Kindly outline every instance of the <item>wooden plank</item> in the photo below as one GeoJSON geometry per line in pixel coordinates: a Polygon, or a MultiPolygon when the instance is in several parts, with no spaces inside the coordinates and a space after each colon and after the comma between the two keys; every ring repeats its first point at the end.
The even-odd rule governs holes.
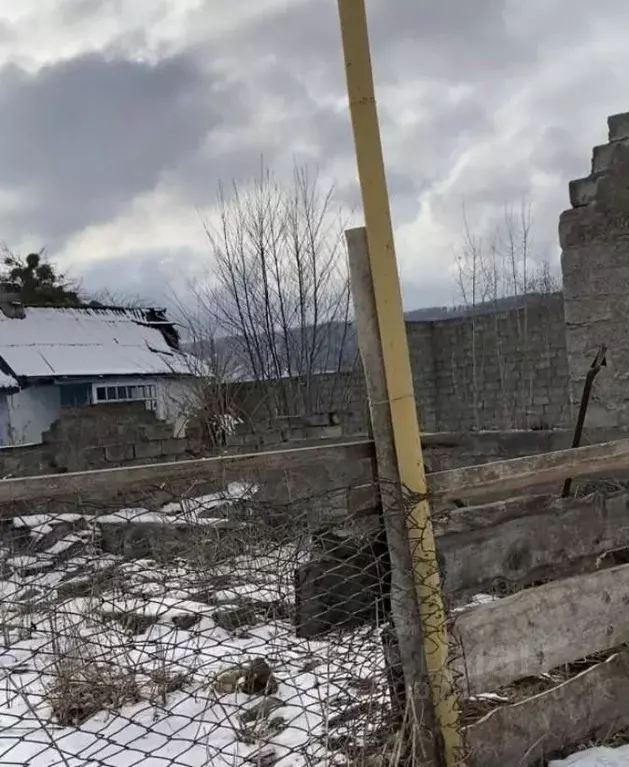
{"type": "MultiPolygon", "coordinates": [[[[374,449],[372,440],[362,439],[318,446],[285,449],[246,454],[236,454],[192,460],[70,473],[6,479],[0,481],[0,505],[18,501],[75,496],[87,497],[103,492],[109,492],[130,487],[160,485],[170,480],[185,479],[221,480],[226,476],[240,475],[278,470],[287,471],[307,470],[311,465],[348,461],[373,460],[374,449]]],[[[13,510],[0,508],[0,518],[13,516],[13,510]]]]}
{"type": "Polygon", "coordinates": [[[555,506],[556,496],[545,494],[536,495],[518,496],[491,502],[459,507],[444,508],[434,515],[434,526],[438,535],[461,535],[491,528],[511,520],[529,516],[537,513],[541,513],[551,505],[555,506]]]}
{"type": "MultiPolygon", "coordinates": [[[[0,480],[0,504],[23,500],[69,496],[80,492],[84,495],[137,485],[158,484],[171,479],[222,479],[227,472],[246,474],[257,471],[287,470],[292,471],[307,468],[312,462],[323,463],[341,460],[365,460],[374,458],[374,443],[369,438],[330,444],[262,452],[138,466],[0,480]]],[[[445,499],[482,498],[492,494],[504,495],[536,486],[556,483],[568,477],[609,476],[618,471],[629,470],[629,438],[611,442],[523,457],[486,464],[431,473],[427,475],[430,497],[445,499]]]]}
{"type": "MultiPolygon", "coordinates": [[[[391,590],[391,610],[403,670],[407,699],[418,717],[428,725],[427,734],[417,727],[417,735],[428,735],[419,746],[429,754],[433,749],[431,726],[434,721],[433,705],[428,695],[430,674],[425,651],[424,628],[421,618],[416,579],[418,574],[411,553],[406,510],[402,494],[403,483],[398,460],[395,429],[390,408],[390,398],[386,374],[366,238],[364,229],[354,229],[346,233],[348,248],[351,286],[354,304],[359,345],[369,402],[372,434],[374,438],[383,522],[389,551],[391,590]]],[[[417,469],[423,477],[423,465],[420,447],[417,469]]],[[[419,434],[415,413],[412,424],[419,434]]],[[[434,752],[429,758],[434,760],[434,752]]]]}
{"type": "Polygon", "coordinates": [[[518,703],[497,709],[466,729],[466,737],[469,754],[468,764],[472,767],[504,767],[508,765],[533,765],[550,758],[563,758],[586,740],[609,737],[629,725],[629,656],[623,652],[610,657],[607,661],[596,665],[552,689],[518,703]]]}
{"type": "Polygon", "coordinates": [[[596,557],[610,551],[629,547],[629,497],[625,492],[609,497],[594,495],[579,499],[567,498],[562,499],[540,496],[456,510],[440,521],[438,544],[445,563],[446,589],[449,594],[482,590],[497,582],[525,584],[537,579],[564,577],[594,562],[596,557]]]}
{"type": "Polygon", "coordinates": [[[579,477],[600,475],[609,476],[615,471],[629,469],[629,438],[616,441],[557,451],[433,473],[429,475],[430,496],[448,498],[476,498],[498,493],[503,494],[527,490],[532,486],[559,483],[567,477],[579,477]]]}
{"type": "MultiPolygon", "coordinates": [[[[628,495],[623,493],[607,498],[595,495],[580,499],[561,499],[545,496],[512,499],[484,506],[457,509],[437,519],[436,526],[440,570],[448,596],[457,601],[482,591],[503,587],[507,592],[539,580],[555,580],[594,570],[604,554],[629,547],[628,495]]],[[[387,564],[376,553],[377,524],[375,530],[352,537],[341,537],[342,544],[325,556],[317,552],[305,567],[303,583],[308,583],[308,598],[303,610],[304,625],[311,615],[317,617],[317,630],[303,629],[303,636],[318,637],[341,625],[336,616],[346,619],[347,606],[352,600],[366,604],[371,593],[371,610],[361,609],[362,622],[373,623],[383,612],[375,606],[381,596],[387,564]],[[337,585],[325,589],[329,593],[321,594],[318,586],[326,580],[337,585]]],[[[362,486],[363,495],[356,493],[355,502],[371,502],[370,486],[362,486]]],[[[355,512],[354,518],[363,512],[377,523],[373,508],[367,507],[355,512]]],[[[364,527],[365,517],[359,517],[360,525],[364,527]]]]}
{"type": "Polygon", "coordinates": [[[473,608],[459,614],[454,618],[452,632],[459,652],[454,663],[459,685],[469,694],[493,691],[515,680],[544,673],[562,665],[601,651],[611,650],[629,639],[629,564],[558,581],[520,592],[500,600],[473,608]]]}
{"type": "MultiPolygon", "coordinates": [[[[483,505],[450,509],[433,515],[439,553],[443,560],[441,571],[445,574],[444,590],[450,596],[476,592],[497,585],[526,585],[535,580],[567,577],[594,568],[595,560],[606,553],[629,547],[629,496],[623,492],[609,497],[596,494],[581,498],[559,498],[548,495],[518,497],[483,505]]],[[[350,519],[375,519],[378,512],[374,485],[363,485],[350,490],[350,519]]]]}

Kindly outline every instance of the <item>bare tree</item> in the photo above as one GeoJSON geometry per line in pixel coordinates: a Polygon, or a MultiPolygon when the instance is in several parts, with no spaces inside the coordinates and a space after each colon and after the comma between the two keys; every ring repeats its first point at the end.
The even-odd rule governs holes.
{"type": "MultiPolygon", "coordinates": [[[[457,280],[460,297],[470,314],[471,332],[471,390],[473,415],[475,428],[479,430],[481,423],[481,405],[480,401],[483,375],[482,367],[483,355],[479,355],[478,342],[477,309],[487,301],[494,286],[492,280],[487,278],[492,272],[488,269],[487,254],[484,248],[483,240],[471,231],[468,221],[465,206],[463,206],[464,234],[464,241],[462,251],[456,256],[457,274],[457,280]]],[[[455,381],[457,362],[454,356],[451,362],[455,381]]]]}
{"type": "Polygon", "coordinates": [[[560,289],[559,281],[554,275],[548,261],[537,257],[534,249],[532,207],[525,198],[517,208],[507,206],[501,221],[488,236],[480,237],[472,232],[464,208],[463,212],[464,232],[463,246],[457,257],[457,278],[459,293],[469,316],[471,355],[470,383],[475,428],[488,424],[484,406],[487,395],[485,368],[489,364],[497,370],[502,412],[499,425],[503,428],[530,427],[535,375],[535,357],[540,349],[533,342],[530,324],[531,311],[548,315],[549,297],[560,289]]]}
{"type": "Polygon", "coordinates": [[[212,256],[207,282],[194,288],[197,317],[210,319],[217,330],[216,347],[229,347],[231,351],[232,377],[266,383],[265,407],[270,415],[308,413],[329,409],[342,398],[343,376],[356,357],[350,322],[351,304],[343,231],[345,220],[341,212],[334,209],[332,188],[323,188],[318,176],[311,176],[305,168],[295,167],[291,184],[281,184],[266,168],[249,188],[219,188],[217,223],[205,225],[212,256]]]}

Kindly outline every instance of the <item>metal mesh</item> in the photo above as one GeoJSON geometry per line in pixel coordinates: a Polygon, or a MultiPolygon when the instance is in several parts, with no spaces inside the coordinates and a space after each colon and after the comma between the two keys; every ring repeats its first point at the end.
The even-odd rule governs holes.
{"type": "Polygon", "coordinates": [[[279,472],[226,482],[212,488],[176,481],[96,498],[85,495],[53,501],[38,500],[4,507],[0,615],[0,764],[19,765],[186,766],[384,764],[401,757],[397,738],[404,695],[390,620],[388,551],[378,516],[369,508],[350,514],[351,483],[322,491],[320,477],[307,471],[289,483],[279,472]]]}

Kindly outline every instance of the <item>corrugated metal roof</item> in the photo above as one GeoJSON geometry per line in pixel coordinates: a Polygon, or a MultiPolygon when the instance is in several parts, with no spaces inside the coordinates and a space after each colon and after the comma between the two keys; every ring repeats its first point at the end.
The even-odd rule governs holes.
{"type": "Polygon", "coordinates": [[[159,330],[138,323],[146,320],[134,309],[126,313],[94,309],[27,308],[24,319],[9,319],[0,312],[0,355],[16,376],[29,378],[81,376],[186,374],[190,372],[184,356],[170,347],[159,330]]]}
{"type": "Polygon", "coordinates": [[[18,387],[17,381],[12,377],[0,371],[0,391],[10,389],[17,389],[18,387]]]}

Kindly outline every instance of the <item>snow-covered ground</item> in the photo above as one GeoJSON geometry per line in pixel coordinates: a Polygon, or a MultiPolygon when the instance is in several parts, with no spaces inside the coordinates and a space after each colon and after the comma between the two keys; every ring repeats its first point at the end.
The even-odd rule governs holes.
{"type": "Polygon", "coordinates": [[[293,574],[299,555],[294,547],[264,544],[224,563],[205,569],[185,561],[128,560],[98,552],[98,525],[175,523],[183,516],[206,529],[221,503],[215,496],[150,513],[143,509],[125,510],[99,518],[96,524],[76,530],[80,515],[23,517],[14,526],[28,529],[28,545],[5,555],[0,594],[0,765],[132,767],[141,764],[151,767],[213,765],[220,767],[259,764],[293,767],[348,763],[351,753],[382,720],[386,710],[387,690],[380,641],[376,632],[368,628],[318,642],[297,639],[292,626],[293,574]],[[251,673],[254,667],[270,677],[263,683],[251,673]],[[51,539],[57,525],[65,525],[68,532],[51,539]]]}
{"type": "MultiPolygon", "coordinates": [[[[350,644],[362,650],[362,670],[345,646],[295,640],[284,624],[274,621],[247,629],[238,636],[217,626],[207,606],[178,605],[146,603],[159,614],[158,622],[136,635],[117,626],[109,628],[97,617],[98,607],[89,600],[70,600],[49,626],[38,624],[38,616],[31,616],[37,629],[9,644],[1,655],[0,764],[84,765],[91,764],[125,767],[141,763],[151,767],[173,764],[184,766],[254,764],[262,751],[270,764],[289,765],[327,764],[326,737],[347,737],[346,727],[331,721],[352,707],[376,710],[385,703],[373,690],[381,688],[382,664],[379,648],[367,631],[350,644]],[[115,713],[100,712],[77,726],[55,726],[47,693],[59,676],[81,674],[81,666],[103,664],[103,670],[115,668],[115,679],[133,678],[139,694],[115,713]],[[271,695],[248,694],[239,689],[248,658],[265,658],[276,682],[271,695]],[[177,629],[171,620],[176,616],[190,614],[186,608],[199,609],[200,619],[191,629],[177,629]],[[61,649],[53,648],[52,633],[65,640],[61,649]]],[[[87,690],[78,690],[78,707],[87,690]]]]}
{"type": "MultiPolygon", "coordinates": [[[[201,567],[198,560],[131,559],[100,552],[99,525],[133,524],[198,524],[200,532],[226,520],[220,510],[230,498],[218,495],[165,506],[160,513],[127,508],[86,525],[81,515],[34,515],[13,521],[22,543],[3,554],[0,587],[0,765],[40,765],[44,767],[202,767],[273,767],[314,767],[356,765],[360,748],[374,740],[387,716],[389,697],[380,637],[369,627],[315,641],[297,639],[292,625],[293,573],[302,555],[296,546],[253,539],[251,547],[226,561],[201,567]]],[[[583,751],[566,760],[551,762],[554,767],[629,767],[629,747],[583,751]]],[[[243,486],[231,486],[230,497],[247,497],[243,486]]]]}
{"type": "Polygon", "coordinates": [[[603,747],[590,749],[575,754],[567,759],[559,761],[553,761],[549,763],[549,767],[629,767],[629,746],[623,746],[616,748],[607,748],[603,747]]]}

